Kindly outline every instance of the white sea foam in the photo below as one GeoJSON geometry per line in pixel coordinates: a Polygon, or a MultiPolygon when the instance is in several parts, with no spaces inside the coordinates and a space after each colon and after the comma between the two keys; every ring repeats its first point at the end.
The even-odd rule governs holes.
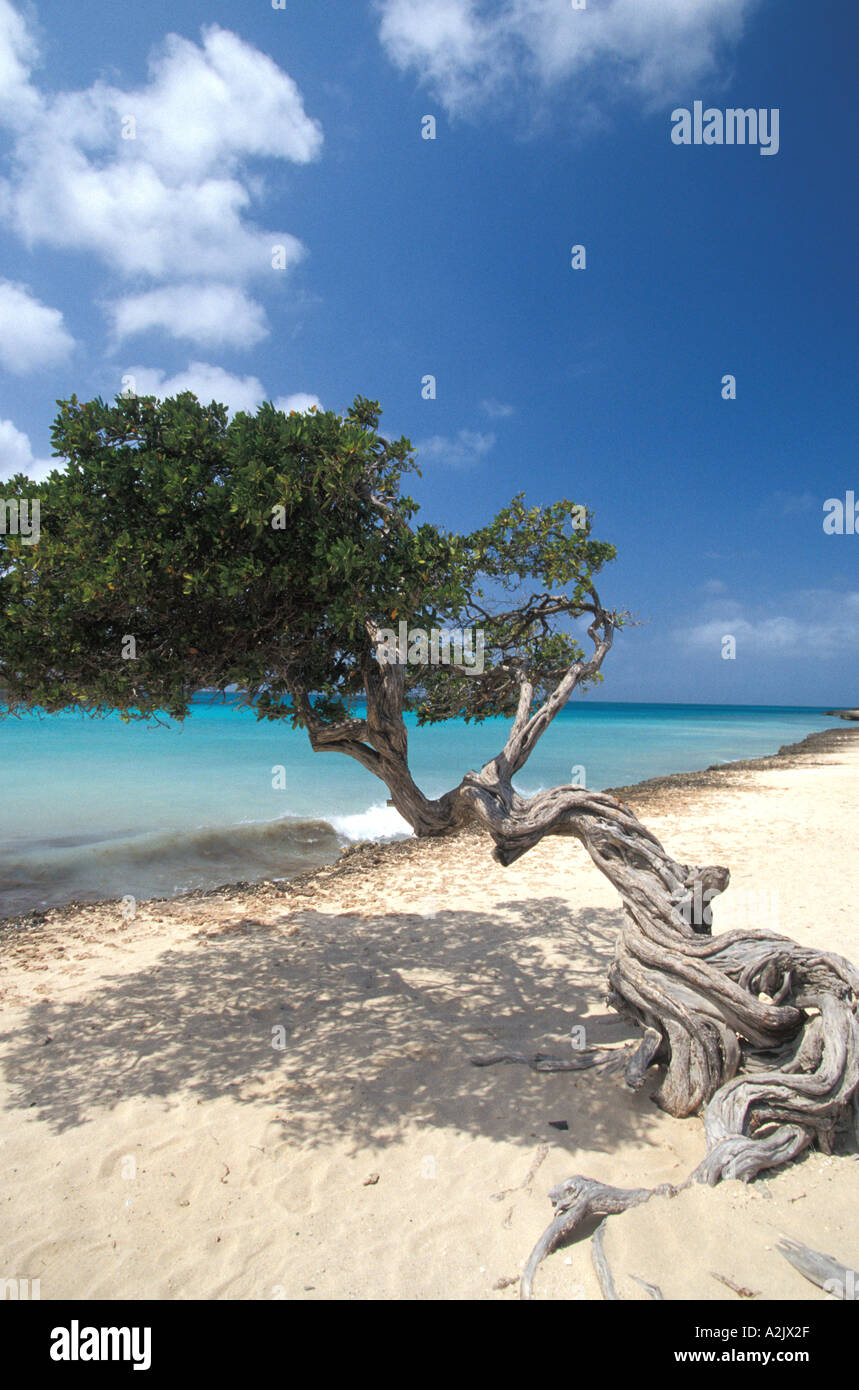
{"type": "Polygon", "coordinates": [[[369,840],[388,840],[410,835],[414,832],[404,818],[392,807],[385,805],[375,805],[363,812],[347,815],[326,817],[337,833],[352,841],[369,840]]]}

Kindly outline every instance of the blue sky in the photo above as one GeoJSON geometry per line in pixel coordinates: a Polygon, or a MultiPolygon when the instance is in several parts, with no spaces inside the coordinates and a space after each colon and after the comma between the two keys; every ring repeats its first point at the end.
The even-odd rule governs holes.
{"type": "Polygon", "coordinates": [[[464,530],[479,524],[523,488],[532,503],[566,496],[595,510],[595,532],[620,550],[600,585],[603,601],[632,609],[643,625],[622,633],[605,669],[604,699],[837,705],[859,699],[859,535],[823,533],[823,501],[859,490],[855,438],[855,12],[845,0],[588,0],[583,12],[564,0],[351,0],[219,3],[215,1],[0,0],[0,475],[44,469],[57,397],[115,396],[130,375],[137,390],[164,394],[188,386],[240,409],[263,400],[344,409],[357,392],[382,401],[385,433],[406,433],[418,444],[424,475],[412,488],[430,519],[464,530]],[[765,157],[757,146],[673,145],[671,111],[703,105],[780,110],[779,152],[765,157]],[[571,269],[571,245],[586,246],[587,269],[571,269]],[[424,375],[436,376],[437,399],[421,399],[424,375]],[[724,375],[736,376],[736,400],[721,399],[724,375]],[[421,138],[423,116],[436,117],[436,140],[421,138]],[[284,246],[285,269],[272,267],[272,246],[284,246]],[[736,638],[736,659],[723,659],[724,637],[736,638]]]}

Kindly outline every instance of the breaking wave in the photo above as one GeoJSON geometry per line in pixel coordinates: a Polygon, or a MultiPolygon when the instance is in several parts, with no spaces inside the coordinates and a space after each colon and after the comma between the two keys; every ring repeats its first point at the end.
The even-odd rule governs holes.
{"type": "Polygon", "coordinates": [[[293,816],[229,826],[152,832],[138,835],[73,835],[48,839],[18,840],[0,849],[0,917],[57,906],[73,901],[93,901],[130,896],[140,900],[215,887],[237,881],[286,880],[304,871],[334,862],[345,843],[361,840],[393,840],[411,832],[407,824],[392,807],[373,806],[363,812],[320,819],[304,819],[293,816]]]}

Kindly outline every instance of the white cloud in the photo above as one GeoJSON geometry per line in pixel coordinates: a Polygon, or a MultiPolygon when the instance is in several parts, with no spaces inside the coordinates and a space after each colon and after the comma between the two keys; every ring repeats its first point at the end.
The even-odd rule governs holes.
{"type": "Polygon", "coordinates": [[[820,511],[822,507],[822,498],[807,491],[797,494],[778,489],[761,506],[768,511],[775,507],[779,513],[785,516],[801,516],[811,512],[820,511]]]}
{"type": "MultiPolygon", "coordinates": [[[[261,404],[270,397],[263,385],[256,376],[241,376],[232,374],[217,366],[203,362],[193,361],[186,370],[168,378],[163,370],[140,366],[130,367],[123,376],[123,380],[131,391],[140,396],[152,395],[164,399],[186,391],[193,392],[204,405],[214,401],[225,405],[231,413],[243,412],[254,413],[261,404]]],[[[306,411],[311,404],[321,405],[317,396],[305,393],[297,393],[286,397],[278,397],[274,402],[277,409],[306,411]]]]}
{"type": "MultiPolygon", "coordinates": [[[[254,376],[243,377],[229,373],[217,366],[193,361],[186,370],[168,378],[164,370],[142,367],[131,368],[127,376],[133,378],[133,389],[139,395],[153,395],[163,399],[185,391],[192,391],[206,406],[213,400],[226,405],[231,414],[243,411],[253,414],[264,401],[270,398],[261,382],[254,376]]],[[[43,480],[52,470],[65,468],[65,460],[57,458],[36,458],[27,435],[8,420],[0,419],[0,482],[22,472],[34,481],[43,480]]],[[[312,406],[322,409],[318,396],[308,393],[300,392],[274,399],[274,407],[287,413],[292,409],[304,413],[312,406]]]]}
{"type": "Polygon", "coordinates": [[[723,637],[730,635],[736,638],[738,658],[786,657],[793,661],[813,659],[823,660],[859,654],[859,591],[809,590],[783,597],[779,605],[784,611],[773,615],[762,610],[743,614],[738,605],[730,604],[721,615],[704,621],[675,635],[682,645],[719,654],[723,637]]]}
{"type": "Polygon", "coordinates": [[[481,402],[481,409],[492,419],[508,418],[514,414],[515,410],[513,406],[506,403],[500,402],[493,398],[489,398],[481,402]]]}
{"type": "Polygon", "coordinates": [[[147,159],[172,179],[203,176],[249,156],[264,156],[306,164],[319,153],[322,141],[320,126],[306,115],[299,89],[293,80],[269,57],[230,32],[213,25],[204,29],[202,48],[174,34],[167,36],[162,53],[150,63],[151,80],[147,87],[125,93],[111,91],[116,116],[134,115],[137,123],[137,137],[147,159]]]}
{"type": "Polygon", "coordinates": [[[723,43],[737,39],[756,0],[600,0],[584,10],[574,10],[567,0],[512,0],[489,8],[473,0],[376,0],[381,15],[380,38],[395,65],[418,72],[451,112],[462,113],[481,105],[520,82],[547,90],[576,78],[578,96],[585,80],[615,93],[630,90],[652,100],[677,91],[714,69],[723,43]]]}
{"type": "Polygon", "coordinates": [[[12,126],[20,125],[30,118],[38,105],[38,97],[30,82],[30,70],[37,57],[37,46],[33,35],[23,18],[13,7],[9,0],[0,0],[0,119],[12,126]]]}
{"type": "MultiPolygon", "coordinates": [[[[248,160],[265,157],[305,164],[320,152],[321,128],[305,113],[299,89],[272,59],[229,32],[213,26],[204,29],[200,46],[171,34],[151,62],[148,84],[128,91],[99,82],[84,91],[40,95],[31,85],[25,88],[32,98],[24,119],[19,111],[14,121],[0,108],[0,118],[16,126],[11,175],[0,183],[0,215],[29,243],[93,252],[121,273],[162,279],[210,276],[237,283],[252,275],[272,274],[272,247],[283,246],[285,268],[294,265],[304,253],[300,242],[286,232],[262,230],[250,220],[249,209],[260,182],[248,171],[248,160]]],[[[9,30],[9,0],[0,0],[9,30]]]]}
{"type": "Polygon", "coordinates": [[[318,397],[312,394],[299,392],[285,397],[278,397],[273,403],[275,408],[288,414],[291,410],[302,414],[307,413],[314,405],[318,410],[322,410],[322,404],[318,397]]]}
{"type": "Polygon", "coordinates": [[[468,468],[480,461],[492,448],[495,442],[495,435],[462,429],[454,436],[434,436],[424,441],[417,446],[418,461],[436,462],[455,468],[468,468]]]}
{"type": "Polygon", "coordinates": [[[17,429],[11,421],[0,418],[0,480],[7,479],[20,472],[25,474],[34,481],[38,481],[46,477],[51,470],[63,466],[62,459],[38,459],[34,456],[30,440],[25,433],[17,429]]]}
{"type": "Polygon", "coordinates": [[[267,336],[268,330],[264,308],[236,286],[214,283],[172,285],[122,299],[107,306],[117,341],[157,328],[174,338],[189,340],[202,346],[250,348],[267,336]]]}
{"type": "Polygon", "coordinates": [[[164,399],[186,391],[193,392],[203,404],[208,404],[213,401],[224,404],[232,414],[241,411],[254,412],[267,395],[262,384],[255,376],[236,376],[218,366],[196,361],[190,363],[187,369],[169,378],[163,370],[137,366],[130,367],[123,375],[123,381],[127,382],[131,391],[140,396],[153,396],[164,399]]]}
{"type": "Polygon", "coordinates": [[[7,370],[20,374],[65,360],[74,346],[74,338],[64,329],[62,312],[43,304],[32,296],[25,286],[6,281],[0,281],[0,361],[7,370]]]}

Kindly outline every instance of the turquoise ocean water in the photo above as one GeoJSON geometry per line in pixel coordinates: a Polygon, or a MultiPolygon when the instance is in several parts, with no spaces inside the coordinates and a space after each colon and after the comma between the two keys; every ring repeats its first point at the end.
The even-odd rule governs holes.
{"type": "MultiPolygon", "coordinates": [[[[387,803],[387,789],[351,760],[339,754],[313,754],[303,733],[257,719],[234,701],[202,697],[183,726],[124,725],[116,716],[93,720],[73,714],[0,720],[1,803],[0,808],[0,917],[75,900],[160,896],[242,880],[282,879],[334,859],[349,840],[392,838],[409,829],[387,803]]],[[[743,707],[604,703],[588,701],[570,705],[555,721],[516,782],[523,794],[571,780],[573,767],[583,767],[587,785],[597,789],[771,752],[835,722],[816,708],[743,707]]],[[[507,724],[494,722],[477,727],[458,723],[410,731],[411,762],[415,777],[426,793],[434,796],[456,784],[467,769],[479,766],[502,747],[507,724]]]]}

